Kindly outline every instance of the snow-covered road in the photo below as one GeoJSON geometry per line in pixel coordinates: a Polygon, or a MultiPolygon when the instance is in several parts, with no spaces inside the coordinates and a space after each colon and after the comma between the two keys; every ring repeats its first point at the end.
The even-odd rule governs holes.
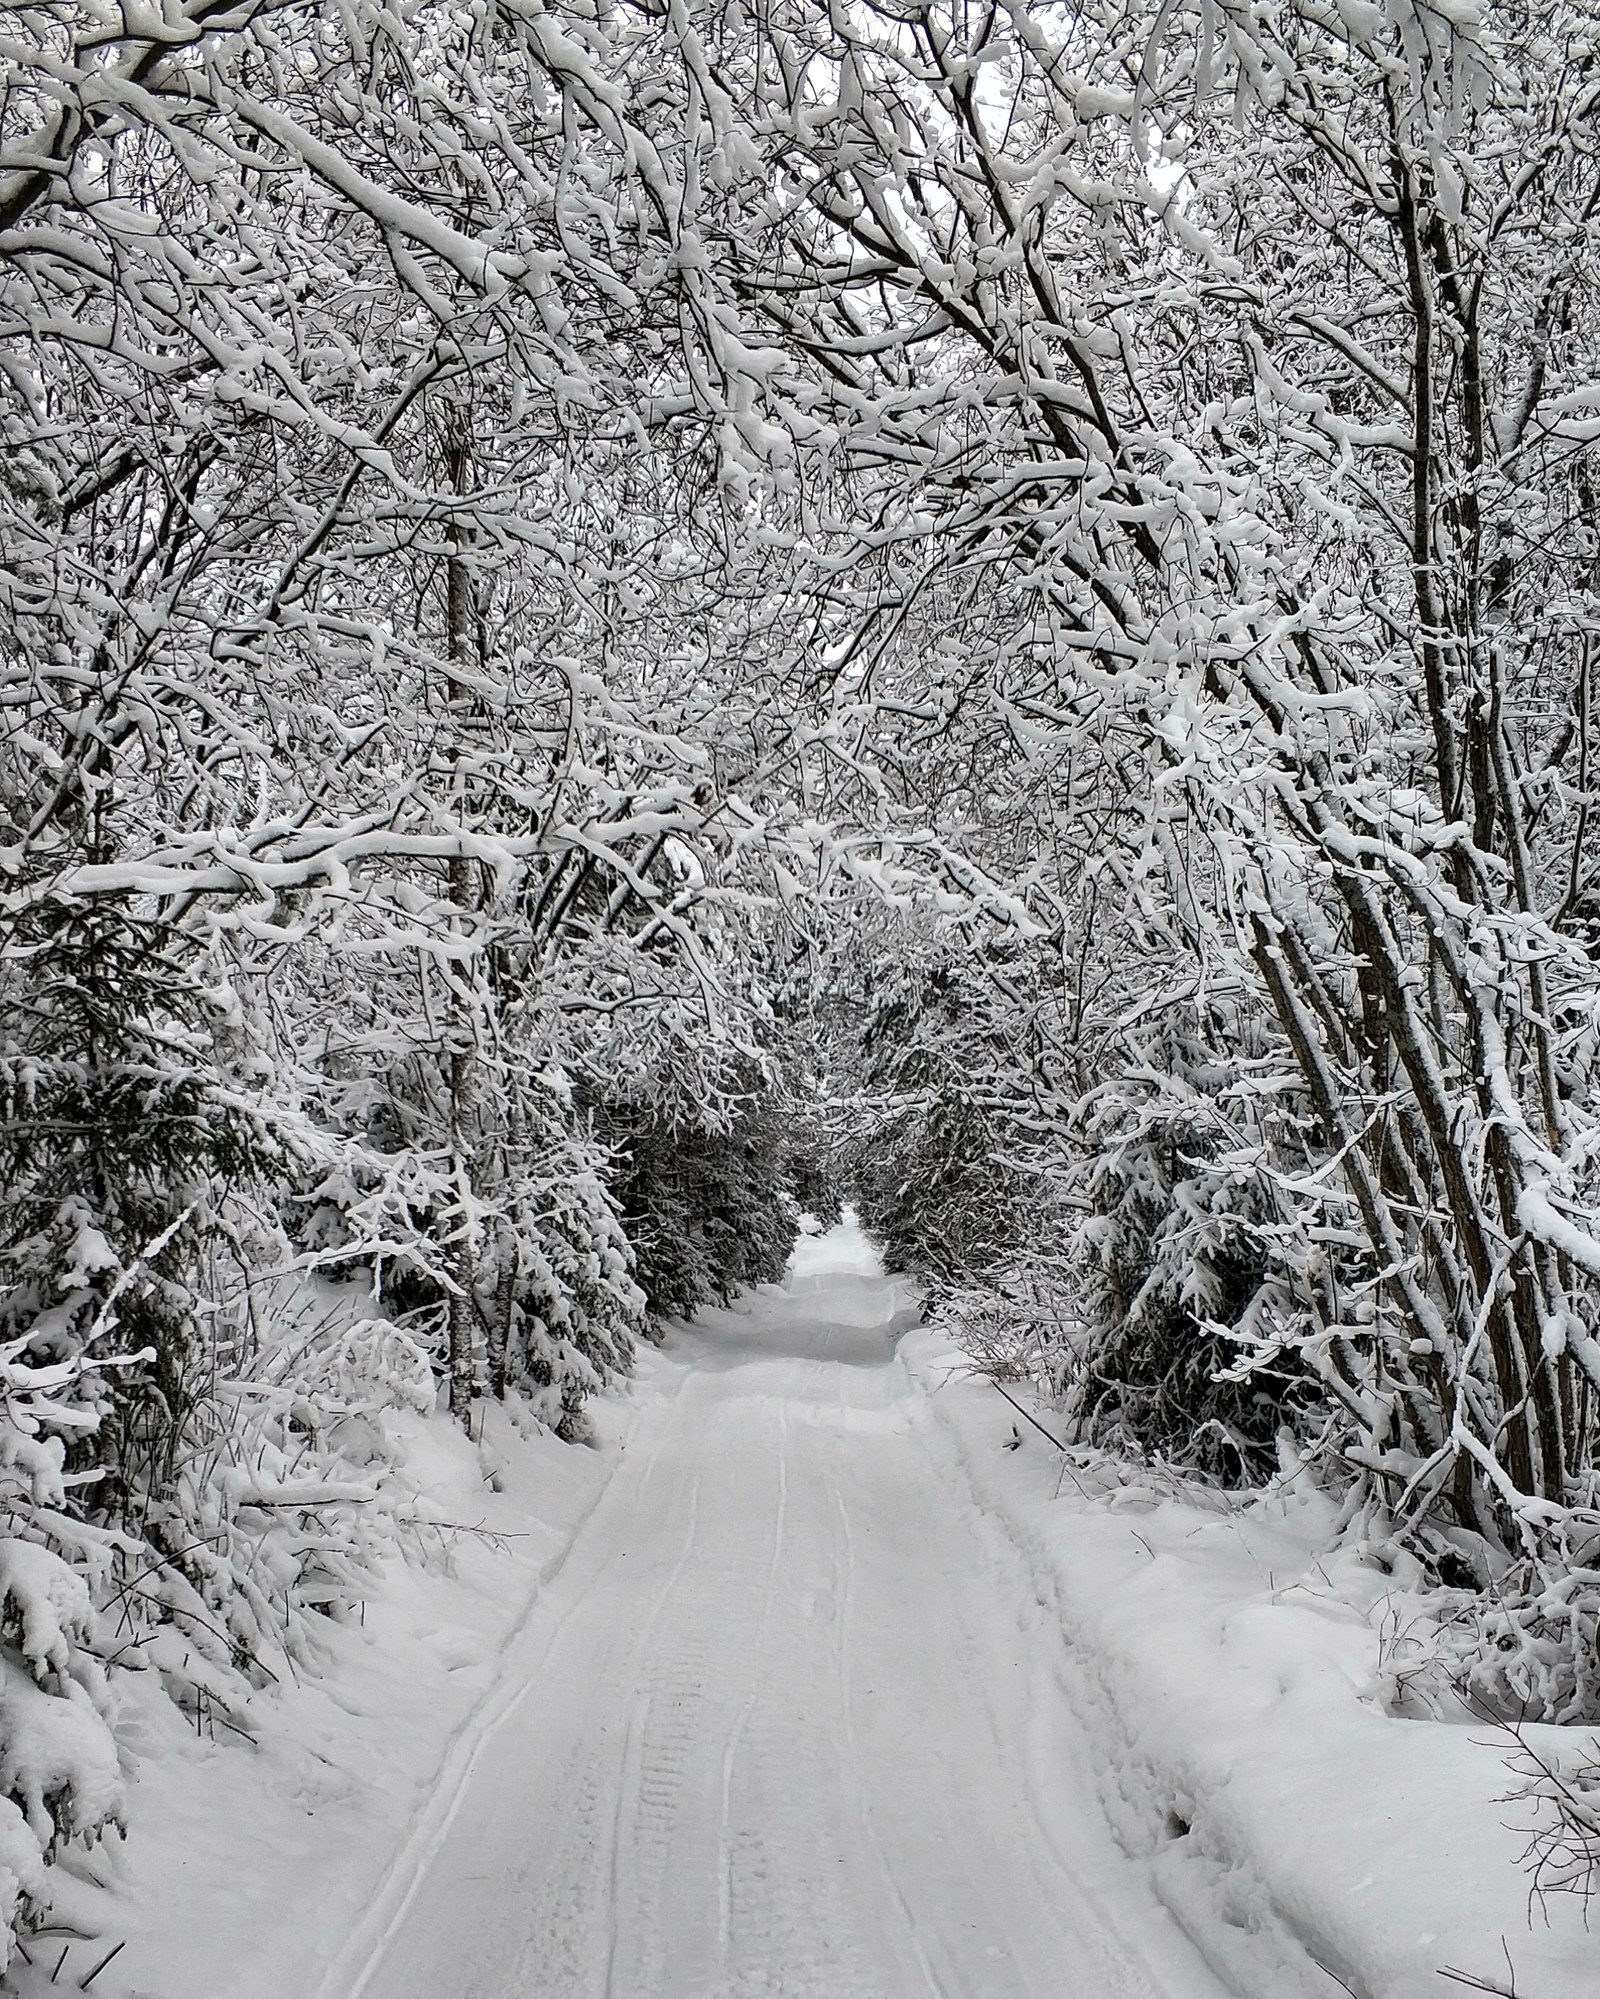
{"type": "Polygon", "coordinates": [[[1226,1999],[1106,1831],[1062,1675],[1068,1664],[1005,1545],[943,1462],[926,1400],[892,1355],[898,1293],[852,1230],[803,1245],[787,1285],[705,1319],[675,1342],[617,1472],[512,1653],[501,1697],[487,1705],[339,1975],[343,1999],[1086,1999],[1226,1999]]]}

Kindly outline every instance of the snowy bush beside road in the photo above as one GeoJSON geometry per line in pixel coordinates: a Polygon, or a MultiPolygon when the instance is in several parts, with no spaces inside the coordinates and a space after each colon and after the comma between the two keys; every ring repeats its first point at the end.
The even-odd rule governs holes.
{"type": "Polygon", "coordinates": [[[55,1365],[30,1364],[27,1339],[0,1346],[0,1700],[0,1972],[9,1963],[17,1931],[46,1902],[45,1863],[68,1839],[95,1840],[123,1824],[124,1794],[100,1638],[97,1598],[103,1601],[117,1555],[134,1547],[128,1539],[68,1517],[67,1443],[95,1425],[78,1391],[103,1362],[81,1354],[55,1365]]]}

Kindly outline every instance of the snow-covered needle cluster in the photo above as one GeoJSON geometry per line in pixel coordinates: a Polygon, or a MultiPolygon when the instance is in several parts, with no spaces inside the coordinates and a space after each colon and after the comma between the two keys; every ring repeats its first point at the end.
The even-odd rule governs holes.
{"type": "Polygon", "coordinates": [[[938,1273],[1001,1367],[1014,1337],[1088,1435],[1250,1483],[1291,1465],[1347,1494],[1350,1529],[1410,1550],[1473,1609],[1450,1623],[1483,1700],[1559,1718],[1595,1713],[1600,1585],[1596,638],[1600,591],[1600,21],[1566,0],[775,0],[711,7],[680,0],[19,0],[0,16],[0,1330],[6,1371],[0,1859],[13,1912],[50,1843],[115,1821],[100,1661],[157,1666],[181,1699],[270,1675],[354,1601],[387,1529],[385,1404],[512,1394],[563,1435],[656,1312],[778,1269],[826,1127],[870,1222],[899,1254],[938,1273]]]}

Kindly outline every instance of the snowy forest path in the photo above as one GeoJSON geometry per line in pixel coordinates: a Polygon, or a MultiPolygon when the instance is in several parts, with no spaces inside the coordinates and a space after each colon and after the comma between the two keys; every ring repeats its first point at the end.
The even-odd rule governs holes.
{"type": "Polygon", "coordinates": [[[801,1247],[788,1281],[700,1319],[674,1341],[675,1392],[656,1396],[550,1593],[525,1695],[507,1706],[440,1825],[409,1892],[349,1989],[352,1999],[962,1999],[1226,1999],[1109,1835],[1061,1674],[1066,1668],[1006,1547],[932,1451],[926,1399],[893,1356],[903,1295],[850,1228],[801,1247]]]}

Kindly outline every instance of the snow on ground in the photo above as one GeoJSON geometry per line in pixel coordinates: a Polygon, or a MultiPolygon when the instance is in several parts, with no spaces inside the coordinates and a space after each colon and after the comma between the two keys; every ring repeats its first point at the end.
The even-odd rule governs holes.
{"type": "MultiPolygon", "coordinates": [[[[1521,1860],[1533,1820],[1506,1760],[1515,1747],[1488,1725],[1396,1718],[1383,1702],[1384,1646],[1412,1623],[1417,1608],[1381,1569],[1326,1553],[1333,1522],[1327,1502],[1298,1483],[1249,1505],[1134,1480],[1120,1489],[1069,1461],[1031,1428],[943,1336],[919,1329],[902,1343],[902,1357],[941,1420],[948,1464],[1024,1555],[1034,1587],[1068,1645],[1067,1684],[1095,1748],[1101,1799],[1130,1851],[1146,1853],[1159,1893],[1240,1999],[1336,1999],[1342,1986],[1366,1999],[1444,1999],[1467,1988],[1438,1974],[1448,1966],[1530,1999],[1593,1999],[1600,1990],[1600,1934],[1589,1935],[1574,1897],[1551,1897],[1547,1921],[1530,1902],[1521,1860]]],[[[1528,1737],[1545,1749],[1574,1731],[1530,1728],[1528,1737]]]]}
{"type": "Polygon", "coordinates": [[[67,1949],[59,1987],[16,1966],[17,1989],[26,1997],[73,1988],[116,1943],[124,1947],[89,1988],[96,1999],[311,1999],[326,1966],[361,1917],[418,1810],[449,1785],[490,1711],[521,1683],[519,1645],[579,1526],[604,1489],[638,1409],[631,1396],[596,1403],[599,1448],[567,1446],[545,1433],[516,1436],[501,1409],[491,1410],[485,1444],[473,1446],[443,1417],[385,1416],[405,1448],[404,1474],[420,1494],[409,1560],[393,1559],[362,1623],[328,1627],[324,1673],[252,1698],[244,1715],[256,1738],[246,1742],[217,1717],[196,1725],[159,1692],[154,1675],[118,1678],[129,1789],[129,1837],[86,1853],[70,1848],[52,1871],[54,1935],[31,1942],[36,1968],[48,1972],[67,1949]]]}
{"type": "Polygon", "coordinates": [[[1044,1628],[1014,1551],[934,1462],[930,1408],[894,1356],[893,1331],[915,1317],[902,1287],[879,1275],[859,1236],[804,1246],[787,1281],[681,1329],[655,1367],[650,1408],[562,1574],[530,1698],[506,1715],[453,1813],[422,1832],[322,1999],[979,1999],[1226,1999],[1096,1810],[1088,1749],[1055,1677],[1061,1650],[1044,1628]]]}
{"type": "Polygon", "coordinates": [[[1323,1502],[1293,1489],[1244,1509],[1133,1485],[1099,1496],[917,1317],[908,1286],[884,1277],[860,1233],[847,1227],[798,1243],[787,1279],[681,1329],[624,1393],[597,1402],[598,1449],[514,1436],[497,1410],[482,1453],[440,1420],[403,1419],[412,1475],[435,1517],[430,1562],[394,1563],[362,1626],[330,1628],[325,1676],[252,1703],[253,1746],[216,1725],[215,1741],[137,1681],[126,1704],[132,1831],[127,1844],[58,1865],[58,1920],[95,1936],[68,1946],[68,1989],[117,1941],[126,1945],[91,1988],[100,1999],[1055,1999],[1338,1999],[1445,1999],[1439,1965],[1505,1979],[1504,1936],[1521,1999],[1576,1999],[1600,1989],[1600,1953],[1568,1906],[1530,1934],[1502,1750],[1479,1729],[1393,1719],[1375,1696],[1387,1577],[1318,1555],[1330,1528],[1323,1502]]]}

